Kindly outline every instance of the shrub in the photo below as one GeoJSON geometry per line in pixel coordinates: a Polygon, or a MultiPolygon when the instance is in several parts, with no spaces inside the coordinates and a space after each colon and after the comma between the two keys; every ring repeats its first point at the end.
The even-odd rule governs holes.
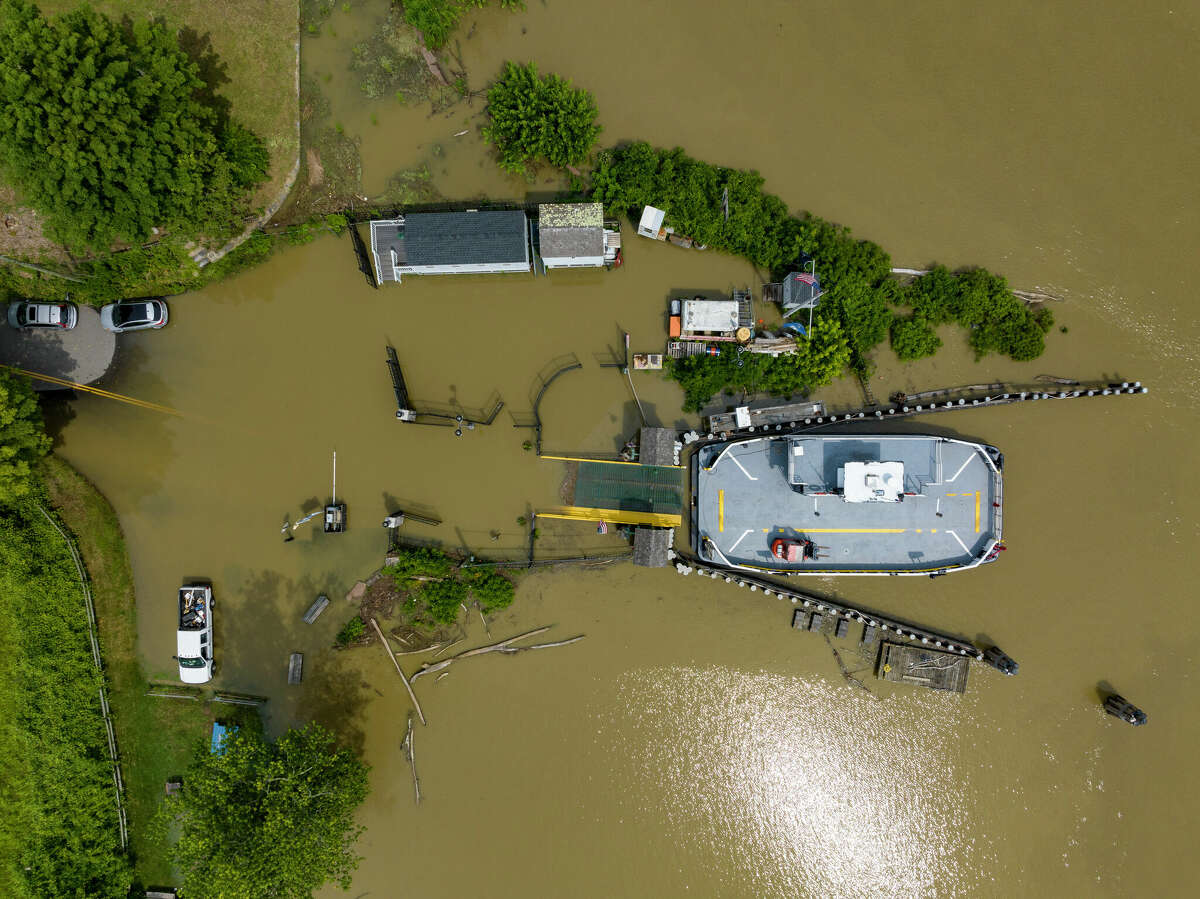
{"type": "Polygon", "coordinates": [[[601,130],[596,123],[598,111],[592,95],[585,90],[572,88],[571,82],[553,74],[540,78],[534,63],[521,66],[506,61],[503,73],[488,91],[488,123],[482,132],[485,139],[496,147],[500,166],[507,171],[523,175],[532,161],[545,159],[555,166],[564,167],[582,162],[588,156],[601,130]]]}
{"type": "Polygon", "coordinates": [[[943,345],[941,340],[927,321],[920,316],[901,317],[897,316],[892,322],[891,331],[891,345],[898,358],[904,361],[911,361],[933,355],[943,345]]]}
{"type": "Polygon", "coordinates": [[[366,630],[365,621],[359,616],[354,616],[346,622],[336,636],[335,641],[338,646],[347,646],[360,640],[363,636],[366,630]]]}
{"type": "Polygon", "coordinates": [[[423,604],[425,614],[436,623],[446,625],[453,624],[456,619],[467,596],[467,586],[457,581],[446,580],[425,582],[415,596],[419,604],[423,604]]]}
{"type": "Polygon", "coordinates": [[[452,560],[439,550],[426,547],[402,547],[394,551],[398,561],[384,568],[384,573],[392,577],[398,586],[402,588],[408,585],[408,579],[415,575],[438,578],[447,576],[451,572],[453,565],[452,560]]]}

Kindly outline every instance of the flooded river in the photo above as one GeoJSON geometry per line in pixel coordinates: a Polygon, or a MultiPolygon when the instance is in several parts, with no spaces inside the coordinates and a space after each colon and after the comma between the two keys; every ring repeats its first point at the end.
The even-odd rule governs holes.
{"type": "MultiPolygon", "coordinates": [[[[674,289],[720,290],[761,283],[746,262],[625,237],[627,265],[613,273],[418,279],[372,292],[357,272],[348,240],[325,238],[196,295],[175,298],[165,331],[124,337],[108,388],[182,410],[179,420],[84,396],[60,436],[60,452],[96,482],[121,514],[136,574],[143,658],[151,673],[172,675],[174,590],[185,576],[211,576],[217,593],[218,686],[266,694],[271,729],[315,716],[361,746],[373,769],[354,896],[694,896],[1173,895],[1188,891],[1192,822],[1200,808],[1194,706],[1197,390],[1200,183],[1194,137],[1200,106],[1193,69],[1198,17],[1194,3],[1145,9],[1114,2],[1014,3],[988,10],[946,3],[532,3],[521,15],[488,9],[463,23],[459,47],[475,89],[510,59],[531,59],[595,92],[607,141],[638,137],[685,148],[698,158],[758,168],[788,205],[847,223],[890,250],[897,266],[980,264],[1063,298],[1044,358],[1029,364],[972,359],[954,330],[938,357],[904,368],[881,349],[874,393],[1037,376],[1140,378],[1150,395],[961,412],[929,422],[1006,452],[1006,554],[995,566],[936,580],[844,578],[806,585],[1004,647],[1022,664],[1015,680],[976,666],[964,697],[884,686],[863,672],[874,697],[846,684],[825,641],[789,631],[790,606],[720,584],[620,564],[603,571],[536,573],[521,581],[516,604],[490,624],[497,637],[544,624],[584,642],[540,654],[474,659],[417,685],[430,723],[415,735],[424,802],[414,809],[409,772],[399,750],[409,704],[389,662],[376,647],[338,654],[326,648],[354,608],[341,597],[379,564],[386,537],[377,522],[395,506],[434,513],[446,523],[410,532],[488,554],[522,550],[518,516],[559,502],[562,464],[534,459],[509,413],[527,412],[538,371],[569,352],[585,365],[554,384],[542,406],[547,450],[613,452],[638,424],[626,381],[597,364],[629,330],[635,350],[662,346],[664,301],[674,289]],[[383,352],[395,345],[415,400],[478,410],[505,400],[495,425],[464,433],[398,424],[383,352]],[[350,530],[332,538],[304,525],[287,545],[278,531],[329,495],[333,450],[350,530]],[[1107,682],[1148,711],[1150,726],[1133,730],[1102,714],[1097,690],[1107,682]],[[285,687],[288,652],[305,652],[304,686],[285,687]],[[335,601],[313,627],[299,617],[319,591],[335,601]]],[[[427,162],[443,196],[518,199],[536,189],[498,174],[474,135],[480,102],[443,113],[360,99],[345,66],[348,48],[380,12],[370,5],[335,15],[304,52],[347,133],[361,137],[364,192],[375,194],[395,171],[427,162]]],[[[602,551],[618,545],[585,524],[547,527],[539,553],[602,551]]],[[[678,390],[650,374],[635,382],[650,419],[682,425],[678,390]]],[[[845,381],[824,392],[828,402],[855,402],[858,386],[845,381]]]]}

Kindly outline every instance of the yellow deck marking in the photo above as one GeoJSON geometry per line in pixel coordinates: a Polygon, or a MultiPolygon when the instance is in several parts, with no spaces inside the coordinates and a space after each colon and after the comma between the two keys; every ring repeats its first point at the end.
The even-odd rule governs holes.
{"type": "Polygon", "coordinates": [[[975,532],[980,533],[980,493],[978,490],[975,494],[975,532]]]}
{"type": "MultiPolygon", "coordinates": [[[[620,460],[600,459],[551,455],[542,455],[537,458],[544,460],[548,460],[574,462],[589,462],[598,464],[621,465],[641,465],[644,463],[620,460]]],[[[686,467],[682,465],[664,465],[652,467],[682,469],[686,467]]]]}
{"type": "Polygon", "coordinates": [[[619,524],[647,525],[661,527],[681,527],[682,519],[680,515],[582,507],[562,507],[542,512],[537,512],[535,517],[583,521],[602,521],[619,524]]]}
{"type": "Polygon", "coordinates": [[[724,532],[724,489],[718,491],[718,526],[719,532],[724,532]]]}

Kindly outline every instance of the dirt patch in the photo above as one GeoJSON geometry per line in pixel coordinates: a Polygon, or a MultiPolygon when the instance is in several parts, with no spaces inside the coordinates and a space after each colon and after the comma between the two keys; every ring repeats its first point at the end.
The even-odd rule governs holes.
{"type": "Polygon", "coordinates": [[[306,151],[307,177],[307,183],[309,187],[314,187],[323,183],[325,177],[323,168],[318,151],[312,147],[308,147],[306,151]]]}

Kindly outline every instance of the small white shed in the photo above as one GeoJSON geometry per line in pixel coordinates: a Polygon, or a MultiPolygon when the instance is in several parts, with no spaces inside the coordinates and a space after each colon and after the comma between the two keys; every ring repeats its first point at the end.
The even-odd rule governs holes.
{"type": "Polygon", "coordinates": [[[666,236],[663,230],[663,224],[665,216],[665,211],[652,206],[645,206],[643,212],[637,232],[641,236],[657,240],[665,240],[666,236]]]}

